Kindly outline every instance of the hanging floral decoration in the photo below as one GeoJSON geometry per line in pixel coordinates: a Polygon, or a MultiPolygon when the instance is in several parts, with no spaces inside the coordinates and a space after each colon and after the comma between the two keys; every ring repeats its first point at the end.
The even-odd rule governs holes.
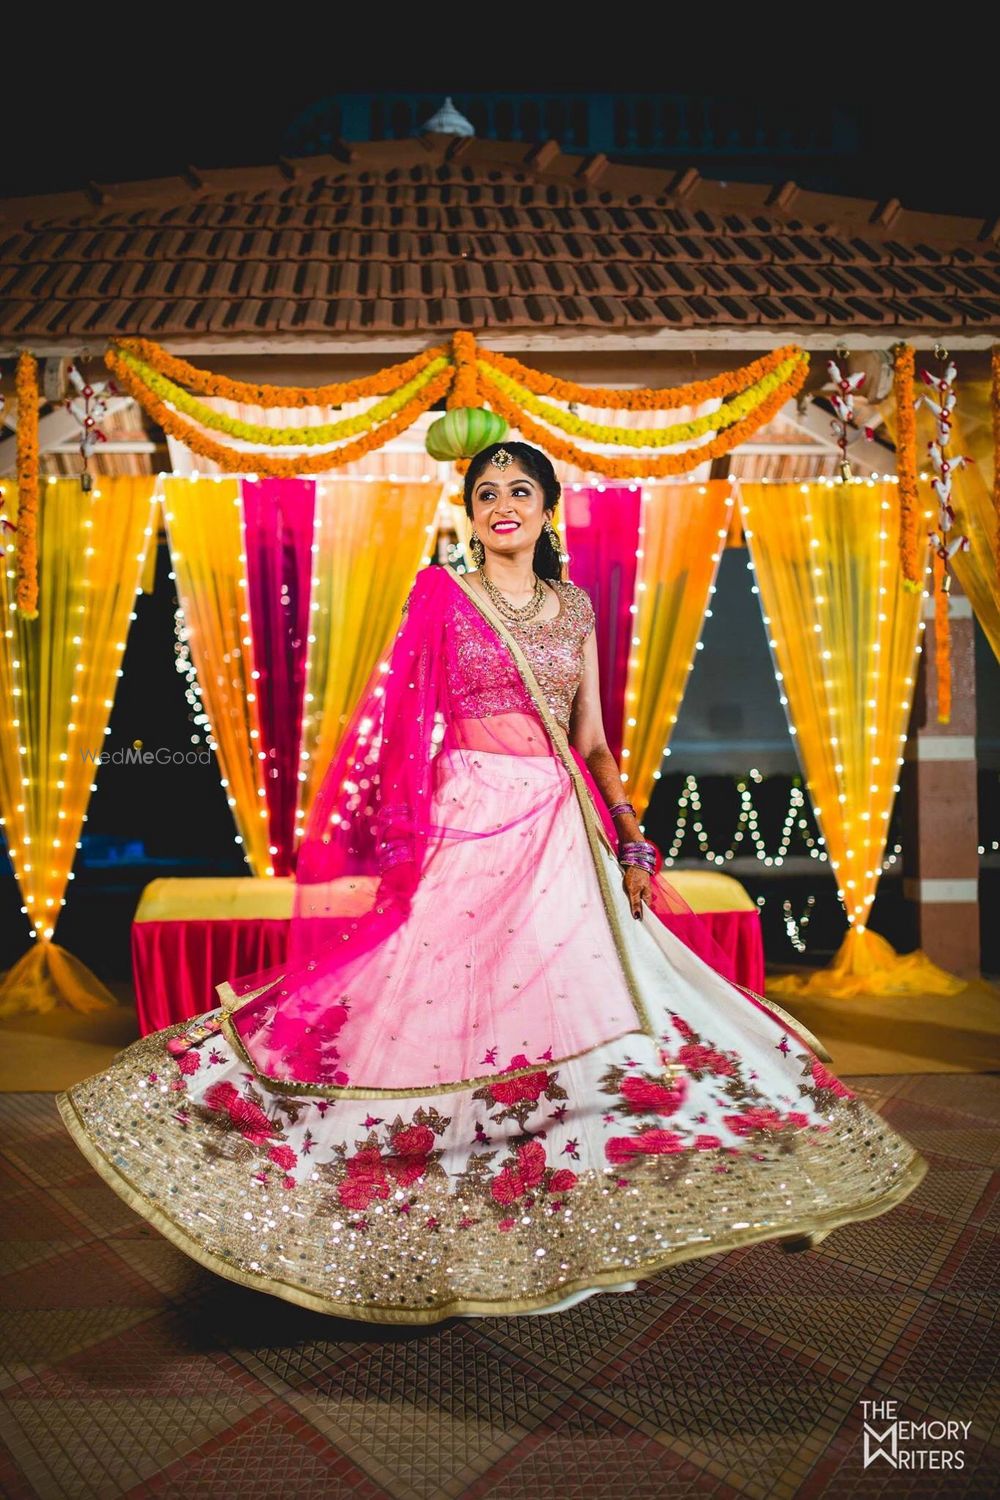
{"type": "Polygon", "coordinates": [[[75,364],[70,363],[67,373],[75,394],[64,402],[65,408],[80,426],[80,443],[79,447],[82,463],[81,484],[84,490],[92,489],[92,478],[89,472],[90,455],[98,445],[107,442],[107,437],[100,424],[107,415],[107,398],[119,394],[113,381],[95,382],[87,380],[75,364]]]}
{"type": "Polygon", "coordinates": [[[15,381],[17,401],[17,456],[18,506],[15,554],[16,560],[15,599],[19,615],[32,620],[38,616],[37,539],[37,514],[39,495],[39,438],[38,431],[39,393],[37,360],[25,350],[18,357],[15,381]]]}
{"type": "Polygon", "coordinates": [[[676,387],[629,390],[585,386],[534,370],[509,356],[479,347],[478,359],[524,385],[535,395],[548,397],[566,404],[580,404],[595,408],[635,411],[669,410],[700,405],[712,400],[722,399],[746,388],[772,373],[788,359],[802,357],[802,351],[793,345],[780,347],[746,366],[703,381],[695,381],[676,387]]]}
{"type": "Polygon", "coordinates": [[[460,329],[449,342],[371,376],[316,388],[255,386],[211,374],[170,355],[147,339],[118,340],[104,358],[115,379],[168,434],[228,472],[243,472],[248,466],[248,451],[228,448],[211,434],[225,434],[260,449],[290,447],[321,450],[288,457],[253,451],[253,470],[267,475],[300,475],[327,471],[350,463],[389,442],[444,397],[449,411],[490,409],[554,457],[611,478],[635,478],[681,474],[726,453],[751,436],[803,387],[809,358],[793,345],[775,351],[750,365],[707,381],[664,390],[617,391],[579,386],[534,372],[514,360],[480,348],[473,333],[460,329]],[[293,428],[242,422],[197,400],[199,394],[268,407],[336,406],[373,397],[377,402],[363,412],[323,425],[293,428]],[[696,407],[710,400],[724,400],[721,409],[672,426],[627,430],[591,422],[538,398],[544,394],[560,402],[637,411],[696,407]],[[596,443],[654,450],[646,456],[626,457],[590,451],[558,435],[562,432],[596,443]],[[684,443],[690,446],[668,454],[654,451],[684,443]],[[714,433],[706,443],[693,440],[714,433]]]}
{"type": "Polygon", "coordinates": [[[950,452],[952,416],[956,403],[955,380],[957,369],[940,346],[935,352],[946,367],[940,376],[926,369],[921,370],[921,378],[935,394],[921,396],[916,404],[924,404],[932,412],[937,430],[936,437],[929,442],[928,450],[935,473],[932,483],[938,502],[937,528],[930,537],[934,558],[935,630],[938,695],[938,722],[950,722],[951,679],[949,597],[951,584],[950,560],[957,552],[969,550],[969,537],[955,531],[955,513],[952,503],[953,474],[972,460],[950,452]]]}
{"type": "MultiPolygon", "coordinates": [[[[787,360],[783,361],[727,406],[729,408],[672,428],[635,430],[604,427],[537,401],[533,393],[499,370],[492,359],[480,359],[480,389],[494,411],[504,416],[513,427],[556,459],[609,478],[636,479],[680,475],[734,450],[763,426],[802,388],[808,372],[808,356],[799,350],[787,360]],[[672,453],[633,457],[620,457],[599,453],[562,438],[541,421],[592,441],[654,447],[662,446],[661,433],[673,444],[712,430],[716,435],[708,441],[672,453]]],[[[694,399],[676,405],[695,405],[694,399]]],[[[636,409],[624,402],[623,409],[636,409]]]]}
{"type": "Polygon", "coordinates": [[[378,401],[366,411],[338,421],[307,427],[284,427],[256,424],[237,419],[206,405],[181,387],[127,351],[121,351],[120,360],[151,391],[178,411],[193,418],[199,425],[248,443],[277,447],[296,446],[323,446],[365,433],[394,416],[450,366],[444,356],[433,361],[398,390],[378,401]]]}
{"type": "Polygon", "coordinates": [[[951,659],[951,626],[945,561],[939,552],[935,551],[932,558],[933,595],[935,603],[934,627],[935,665],[937,692],[937,722],[945,724],[950,723],[952,698],[951,659]]]}
{"type": "MultiPolygon", "coordinates": [[[[848,448],[852,439],[850,435],[851,429],[857,430],[854,407],[854,399],[866,377],[862,371],[849,376],[846,372],[846,364],[849,356],[846,350],[838,349],[836,359],[828,360],[827,371],[830,378],[822,390],[831,392],[830,399],[835,415],[831,424],[840,454],[840,472],[843,480],[852,479],[852,472],[848,457],[848,448]]],[[[866,436],[871,437],[871,430],[866,428],[866,436]]]]}
{"type": "Polygon", "coordinates": [[[937,436],[927,444],[935,475],[932,484],[938,499],[938,513],[937,530],[931,534],[931,543],[946,567],[956,552],[970,550],[969,536],[959,533],[952,535],[955,525],[955,513],[952,503],[953,474],[973,460],[950,452],[952,413],[956,404],[955,382],[956,366],[948,360],[947,351],[939,350],[939,357],[947,363],[944,373],[938,377],[926,369],[921,369],[921,379],[935,392],[936,400],[929,395],[920,396],[916,404],[923,404],[932,412],[937,428],[937,436]]]}
{"type": "Polygon", "coordinates": [[[422,371],[433,361],[449,353],[447,345],[437,345],[399,364],[389,366],[369,376],[313,387],[279,386],[238,381],[201,369],[169,353],[150,339],[120,339],[111,347],[127,352],[169,379],[197,394],[226,399],[237,404],[274,408],[295,409],[314,406],[336,407],[369,398],[383,396],[399,389],[422,371]]]}
{"type": "MultiPolygon", "coordinates": [[[[113,346],[104,358],[121,386],[139,402],[150,417],[166,432],[184,444],[194,453],[215,463],[226,472],[244,473],[251,461],[255,472],[272,476],[293,477],[322,472],[354,462],[382,446],[407,429],[445,394],[454,374],[450,364],[431,379],[392,416],[339,447],[288,458],[231,449],[184,421],[146,381],[142,372],[124,358],[122,352],[113,346]]],[[[300,433],[309,429],[289,429],[300,433]]]]}
{"type": "Polygon", "coordinates": [[[716,410],[685,422],[659,428],[620,428],[592,422],[540,400],[528,389],[498,370],[492,370],[486,361],[481,361],[481,373],[488,394],[492,384],[524,409],[560,430],[596,443],[642,448],[661,448],[692,442],[710,432],[723,430],[734,425],[752,413],[775,390],[786,385],[796,370],[798,361],[790,357],[741,394],[724,403],[716,410]]]}
{"type": "Polygon", "coordinates": [[[921,588],[926,567],[926,539],[921,553],[920,538],[921,534],[916,451],[916,422],[914,398],[914,377],[915,361],[913,347],[899,343],[894,350],[894,390],[897,426],[896,445],[900,508],[899,547],[904,589],[915,592],[921,588]]]}

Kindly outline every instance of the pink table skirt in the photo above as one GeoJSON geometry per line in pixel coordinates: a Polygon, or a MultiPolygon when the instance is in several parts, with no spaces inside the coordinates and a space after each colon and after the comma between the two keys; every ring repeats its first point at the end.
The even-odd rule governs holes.
{"type": "MultiPolygon", "coordinates": [[[[260,919],[218,918],[210,920],[139,921],[132,926],[132,959],[140,1035],[144,1035],[215,1008],[218,1002],[214,984],[280,962],[284,954],[288,929],[288,919],[260,919]]],[[[763,993],[764,959],[759,917],[756,910],[714,912],[671,918],[670,926],[695,949],[699,949],[698,934],[707,930],[733,963],[733,975],[739,983],[759,994],[763,993]]]]}

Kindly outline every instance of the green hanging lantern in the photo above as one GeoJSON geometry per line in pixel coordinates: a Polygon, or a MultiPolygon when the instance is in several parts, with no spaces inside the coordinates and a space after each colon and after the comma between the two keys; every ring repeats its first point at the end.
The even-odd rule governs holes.
{"type": "Polygon", "coordinates": [[[461,408],[451,409],[432,423],[426,435],[425,446],[430,456],[437,461],[452,461],[472,457],[478,452],[494,443],[502,441],[508,432],[508,424],[505,418],[484,408],[461,408]]]}

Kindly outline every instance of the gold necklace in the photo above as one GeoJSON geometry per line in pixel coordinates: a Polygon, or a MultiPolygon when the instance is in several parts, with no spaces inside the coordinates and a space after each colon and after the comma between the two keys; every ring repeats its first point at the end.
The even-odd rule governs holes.
{"type": "Polygon", "coordinates": [[[479,574],[487,595],[507,622],[511,624],[524,624],[535,618],[545,606],[546,591],[542,582],[538,575],[534,574],[534,585],[532,597],[525,606],[514,606],[490,580],[481,568],[479,574]]]}

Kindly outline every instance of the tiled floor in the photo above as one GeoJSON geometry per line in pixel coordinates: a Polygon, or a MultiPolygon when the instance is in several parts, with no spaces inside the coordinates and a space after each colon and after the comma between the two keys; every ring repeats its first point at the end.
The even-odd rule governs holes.
{"type": "Polygon", "coordinates": [[[814,1252],[789,1256],[766,1244],[679,1265],[627,1294],[606,1294],[552,1317],[459,1320],[424,1331],[340,1323],[214,1278],[157,1235],[96,1178],[61,1128],[51,1094],[0,1097],[0,1497],[150,1496],[213,1500],[375,1500],[465,1496],[478,1500],[683,1500],[689,1496],[809,1497],[995,1496],[1000,1463],[997,1314],[1000,1235],[1000,1075],[900,1076],[852,1080],[852,1086],[926,1154],[932,1169],[914,1195],[886,1216],[837,1230],[814,1252]],[[967,1438],[898,1445],[963,1452],[964,1468],[902,1469],[881,1458],[863,1467],[863,1401],[896,1400],[901,1420],[971,1422],[967,1438]]]}

